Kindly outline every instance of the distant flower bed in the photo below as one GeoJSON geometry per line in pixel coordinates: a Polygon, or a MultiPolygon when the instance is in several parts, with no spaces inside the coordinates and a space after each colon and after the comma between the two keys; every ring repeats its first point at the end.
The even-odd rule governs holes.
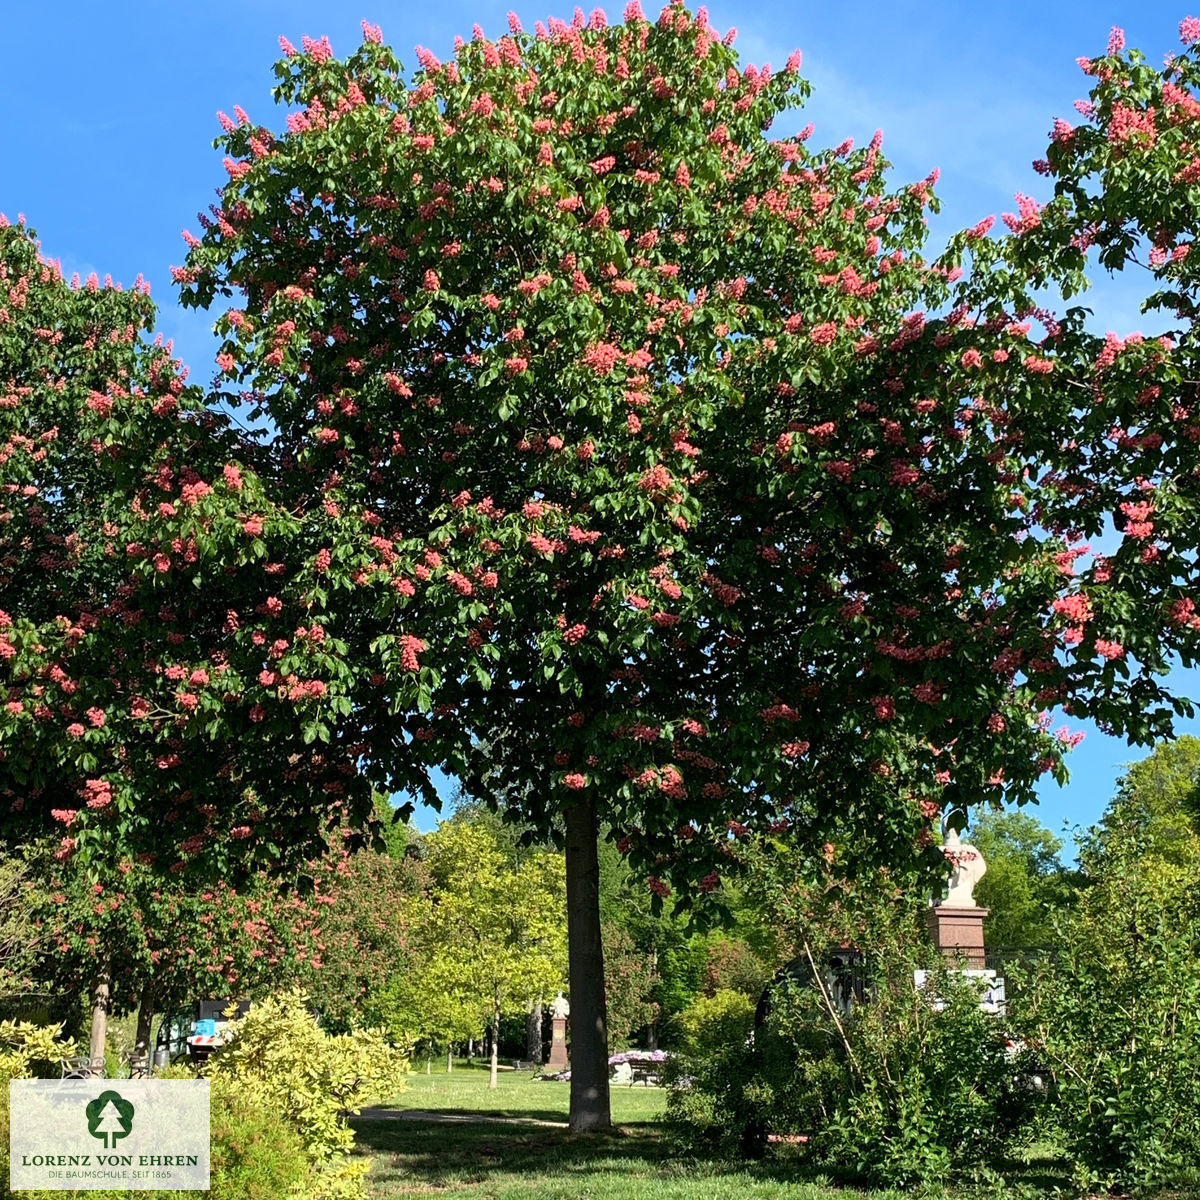
{"type": "Polygon", "coordinates": [[[664,1050],[630,1050],[610,1056],[608,1062],[610,1067],[622,1063],[660,1063],[666,1061],[669,1056],[664,1050]]]}

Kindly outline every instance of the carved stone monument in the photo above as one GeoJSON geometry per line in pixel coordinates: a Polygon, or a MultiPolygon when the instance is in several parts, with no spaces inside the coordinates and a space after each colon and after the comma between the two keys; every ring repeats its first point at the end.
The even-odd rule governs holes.
{"type": "Polygon", "coordinates": [[[566,1031],[570,1008],[569,1003],[560,990],[551,1006],[551,1019],[552,1027],[551,1044],[547,1067],[552,1070],[563,1070],[569,1067],[566,1042],[566,1031]]]}
{"type": "Polygon", "coordinates": [[[984,968],[985,962],[983,920],[988,910],[978,907],[973,896],[974,886],[986,872],[986,863],[977,848],[961,841],[956,830],[947,826],[943,835],[943,851],[953,868],[945,896],[939,900],[935,900],[928,911],[928,922],[935,944],[947,957],[964,960],[968,968],[984,968]]]}

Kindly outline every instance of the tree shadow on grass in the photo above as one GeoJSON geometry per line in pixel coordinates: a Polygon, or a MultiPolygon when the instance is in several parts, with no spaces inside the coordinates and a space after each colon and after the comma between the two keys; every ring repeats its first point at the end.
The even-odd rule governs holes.
{"type": "Polygon", "coordinates": [[[402,1109],[397,1106],[398,1111],[414,1114],[394,1119],[364,1116],[360,1118],[351,1118],[357,1128],[373,1125],[388,1124],[418,1125],[453,1124],[476,1124],[512,1122],[547,1122],[566,1126],[568,1114],[562,1109],[547,1108],[543,1110],[533,1109],[523,1105],[491,1108],[485,1110],[460,1107],[430,1106],[424,1109],[419,1103],[402,1109]],[[424,1120],[416,1114],[426,1114],[429,1120],[424,1120]]]}
{"type": "Polygon", "coordinates": [[[602,1135],[576,1135],[563,1130],[476,1123],[372,1120],[354,1123],[358,1150],[376,1157],[371,1184],[386,1196],[391,1190],[440,1189],[497,1182],[504,1177],[512,1179],[570,1179],[582,1188],[588,1176],[615,1175],[633,1179],[736,1176],[780,1183],[825,1182],[829,1174],[802,1162],[771,1158],[758,1162],[680,1161],[655,1122],[628,1124],[602,1135]]]}
{"type": "MultiPolygon", "coordinates": [[[[626,1123],[603,1135],[575,1135],[566,1130],[487,1122],[479,1112],[471,1122],[373,1120],[354,1122],[358,1150],[376,1158],[370,1181],[377,1196],[484,1186],[505,1193],[519,1181],[531,1190],[519,1194],[539,1195],[538,1181],[553,1195],[591,1195],[590,1180],[609,1179],[596,1194],[639,1194],[655,1181],[712,1180],[718,1190],[733,1195],[749,1190],[751,1184],[815,1185],[830,1200],[881,1200],[898,1192],[870,1188],[826,1165],[815,1165],[789,1146],[759,1162],[679,1157],[657,1121],[626,1123]]],[[[1070,1173],[1063,1160],[1048,1149],[1024,1157],[996,1158],[990,1165],[1012,1195],[1029,1199],[1072,1195],[1070,1173]]],[[[973,1187],[968,1170],[945,1185],[953,1196],[994,1195],[994,1186],[979,1180],[973,1187]]],[[[1194,1200],[1196,1191],[1166,1192],[1171,1200],[1194,1200]]],[[[561,1121],[561,1112],[546,1112],[544,1118],[561,1121]]],[[[543,1116],[521,1109],[514,1116],[543,1116]]]]}

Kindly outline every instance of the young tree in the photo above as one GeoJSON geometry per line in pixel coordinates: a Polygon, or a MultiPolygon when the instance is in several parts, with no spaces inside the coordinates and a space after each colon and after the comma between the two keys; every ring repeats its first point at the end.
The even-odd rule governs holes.
{"type": "Polygon", "coordinates": [[[316,873],[321,894],[313,899],[314,922],[312,932],[316,951],[302,973],[305,989],[325,1028],[335,1032],[353,1028],[383,1026],[396,1033],[426,1033],[425,1028],[397,1015],[397,993],[420,968],[412,930],[405,919],[406,904],[428,887],[428,872],[421,860],[403,853],[406,828],[397,824],[390,827],[395,854],[366,849],[330,856],[316,873]]]}
{"type": "MultiPolygon", "coordinates": [[[[634,0],[614,28],[599,15],[460,44],[446,64],[424,49],[411,82],[371,25],[358,51],[338,61],[325,40],[285,48],[276,70],[287,130],[223,117],[227,183],[177,276],[188,305],[240,297],[216,322],[225,339],[218,362],[255,417],[267,417],[297,505],[330,514],[341,539],[324,589],[350,637],[367,770],[378,787],[437,763],[541,830],[565,828],[573,1019],[572,1128],[607,1126],[606,1038],[595,841],[607,824],[658,896],[712,890],[734,838],[781,825],[850,874],[919,861],[930,874],[945,868],[929,823],[943,811],[995,796],[1028,801],[1041,773],[1062,777],[1064,742],[1051,736],[1038,711],[1059,703],[1141,741],[1167,731],[1177,703],[1155,679],[1175,651],[1190,661],[1200,620],[1190,619],[1195,530],[1176,486],[1195,472],[1185,357],[1165,342],[1100,343],[1073,309],[1061,321],[1038,308],[1047,282],[1065,291],[1082,285],[1081,237],[1121,250],[1123,214],[1149,222],[1153,177],[1106,66],[1096,139],[1056,139],[1047,169],[1107,170],[1100,148],[1114,146],[1113,219],[1087,183],[1041,212],[1024,197],[1001,242],[986,238],[990,220],[955,237],[937,263],[921,257],[934,177],[889,191],[879,145],[809,150],[807,134],[763,136],[807,92],[794,55],[783,72],[745,67],[700,13],[670,4],[652,24],[634,0]],[[1082,539],[1114,515],[1126,524],[1118,552],[1089,559],[1082,539]]],[[[1172,164],[1187,175],[1185,140],[1172,126],[1172,164]]]]}
{"type": "MultiPolygon", "coordinates": [[[[564,870],[562,855],[541,850],[528,855],[518,864],[509,864],[488,831],[476,825],[458,820],[446,822],[426,839],[427,864],[431,879],[429,892],[420,904],[409,907],[419,916],[412,933],[425,951],[420,990],[433,1002],[438,997],[454,997],[475,1014],[484,1014],[491,1033],[491,1087],[497,1087],[499,1021],[503,1014],[521,1011],[528,996],[549,993],[563,983],[567,935],[562,923],[564,870]]],[[[458,1029],[438,1029],[439,1033],[459,1033],[458,1029]]]]}

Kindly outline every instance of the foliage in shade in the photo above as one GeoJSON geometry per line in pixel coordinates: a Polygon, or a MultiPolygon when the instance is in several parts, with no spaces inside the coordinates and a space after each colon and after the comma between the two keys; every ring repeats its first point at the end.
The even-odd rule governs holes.
{"type": "Polygon", "coordinates": [[[602,926],[604,957],[604,976],[609,1049],[622,1050],[628,1046],[633,1035],[657,1022],[661,1007],[651,998],[659,978],[656,960],[637,947],[628,931],[611,922],[604,922],[602,926]]]}

